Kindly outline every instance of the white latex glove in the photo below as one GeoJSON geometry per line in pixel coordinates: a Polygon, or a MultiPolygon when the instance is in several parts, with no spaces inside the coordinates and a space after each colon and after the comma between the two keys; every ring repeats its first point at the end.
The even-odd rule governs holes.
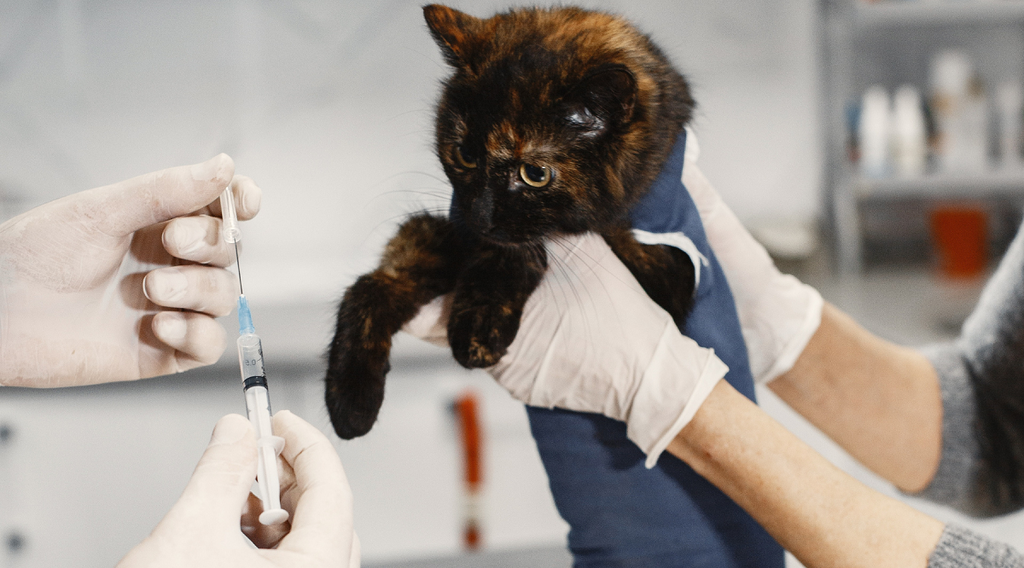
{"type": "MultiPolygon", "coordinates": [[[[627,423],[627,436],[647,454],[646,467],[653,467],[665,447],[690,420],[728,367],[709,349],[703,348],[680,333],[669,314],[649,299],[633,276],[597,234],[560,238],[548,245],[549,270],[527,302],[518,333],[505,356],[487,371],[518,400],[532,406],[598,413],[627,423]]],[[[427,305],[404,329],[411,334],[434,343],[447,345],[446,325],[451,296],[444,296],[427,305]]]]}
{"type": "Polygon", "coordinates": [[[328,567],[358,568],[360,547],[352,524],[352,493],[340,461],[332,445],[320,431],[287,410],[274,415],[273,432],[285,439],[282,461],[282,505],[290,514],[291,523],[269,527],[259,526],[260,500],[249,492],[256,475],[257,459],[255,435],[249,421],[238,414],[225,416],[215,426],[211,440],[181,498],[147,538],[123,558],[117,568],[187,567],[191,568],[328,567]],[[259,548],[252,548],[245,535],[259,548]]]}
{"type": "Polygon", "coordinates": [[[754,239],[723,201],[696,164],[699,149],[693,131],[688,131],[686,152],[682,180],[696,204],[710,245],[723,269],[735,300],[755,382],[765,383],[790,370],[820,324],[823,301],[819,293],[793,276],[780,273],[764,247],[754,239]]]}
{"type": "Polygon", "coordinates": [[[0,225],[0,385],[55,387],[137,379],[177,372],[217,361],[226,346],[226,332],[213,318],[231,313],[238,292],[235,275],[222,268],[234,262],[233,250],[219,237],[219,195],[231,182],[239,219],[249,219],[258,212],[262,192],[249,177],[235,176],[232,158],[222,154],[202,164],[168,169],[73,195],[42,205],[0,225]]]}

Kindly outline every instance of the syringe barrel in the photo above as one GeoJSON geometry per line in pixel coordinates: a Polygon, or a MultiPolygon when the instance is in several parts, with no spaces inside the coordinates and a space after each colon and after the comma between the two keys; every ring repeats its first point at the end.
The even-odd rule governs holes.
{"type": "Polygon", "coordinates": [[[253,332],[240,335],[237,341],[243,387],[250,419],[256,431],[257,439],[272,435],[270,421],[271,412],[260,338],[253,332]],[[257,412],[257,409],[266,409],[266,412],[257,412]]]}
{"type": "Polygon", "coordinates": [[[272,413],[264,368],[261,341],[255,333],[242,333],[237,341],[243,387],[248,417],[255,431],[258,448],[258,463],[257,480],[264,511],[259,517],[261,524],[270,525],[281,523],[288,518],[288,513],[281,509],[280,498],[280,482],[277,469],[277,455],[285,444],[282,438],[274,436],[272,426],[272,413]]]}
{"type": "Polygon", "coordinates": [[[241,378],[244,382],[253,377],[264,377],[263,383],[265,387],[265,374],[262,349],[260,338],[254,333],[245,333],[240,335],[237,341],[238,350],[240,365],[241,378]]]}

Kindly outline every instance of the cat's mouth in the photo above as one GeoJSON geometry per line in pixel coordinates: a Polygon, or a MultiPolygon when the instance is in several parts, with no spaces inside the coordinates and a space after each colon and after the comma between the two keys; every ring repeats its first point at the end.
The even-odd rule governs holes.
{"type": "Polygon", "coordinates": [[[481,236],[491,241],[508,243],[513,241],[510,233],[506,229],[499,227],[491,227],[481,232],[481,236]]]}
{"type": "Polygon", "coordinates": [[[496,226],[492,226],[485,229],[474,228],[474,231],[481,240],[489,244],[501,247],[515,248],[532,245],[543,240],[541,236],[531,236],[511,231],[507,228],[496,226]]]}

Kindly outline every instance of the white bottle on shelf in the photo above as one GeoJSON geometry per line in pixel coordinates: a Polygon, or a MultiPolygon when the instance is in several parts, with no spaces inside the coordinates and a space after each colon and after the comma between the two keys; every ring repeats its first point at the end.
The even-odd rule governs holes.
{"type": "Polygon", "coordinates": [[[927,164],[927,137],[925,120],[920,92],[914,85],[904,84],[899,87],[894,95],[891,131],[893,166],[896,174],[903,177],[911,177],[923,175],[927,164]]]}
{"type": "Polygon", "coordinates": [[[971,170],[984,166],[984,158],[980,166],[975,162],[979,152],[983,159],[985,153],[983,129],[980,139],[982,147],[977,149],[978,140],[976,134],[980,114],[981,126],[984,130],[984,107],[978,104],[978,97],[972,88],[974,74],[973,65],[968,55],[960,50],[945,50],[936,54],[932,61],[931,74],[931,104],[937,132],[937,141],[934,149],[939,172],[949,172],[971,170]]]}
{"type": "Polygon", "coordinates": [[[861,174],[867,177],[883,177],[887,175],[889,170],[891,109],[889,95],[885,88],[880,85],[873,85],[867,89],[863,95],[858,130],[858,135],[860,154],[859,166],[861,174]]]}

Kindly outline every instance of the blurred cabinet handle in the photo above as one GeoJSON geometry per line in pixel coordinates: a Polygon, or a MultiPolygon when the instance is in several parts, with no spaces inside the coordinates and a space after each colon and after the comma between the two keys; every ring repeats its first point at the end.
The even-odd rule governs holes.
{"type": "Polygon", "coordinates": [[[10,423],[4,422],[0,424],[0,445],[8,444],[12,441],[15,433],[15,428],[10,423]]]}
{"type": "Polygon", "coordinates": [[[15,529],[8,532],[5,539],[6,548],[9,555],[18,555],[25,549],[26,543],[26,539],[21,532],[15,529]]]}

